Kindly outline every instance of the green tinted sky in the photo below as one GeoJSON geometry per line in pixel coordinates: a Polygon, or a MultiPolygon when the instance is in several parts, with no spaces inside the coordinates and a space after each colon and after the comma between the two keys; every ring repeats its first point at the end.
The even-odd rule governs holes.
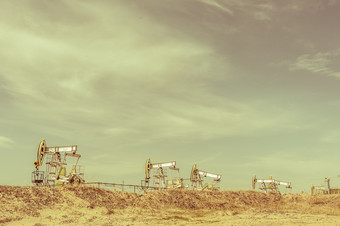
{"type": "Polygon", "coordinates": [[[81,164],[85,165],[87,181],[122,182],[138,185],[144,176],[144,162],[149,156],[153,162],[176,160],[183,177],[188,177],[193,163],[197,162],[199,168],[223,174],[222,184],[225,189],[250,189],[251,176],[266,177],[272,174],[274,178],[291,181],[296,192],[309,190],[310,183],[321,184],[324,177],[333,177],[332,184],[337,185],[339,170],[340,150],[340,79],[340,61],[339,1],[325,0],[283,0],[279,1],[199,0],[59,1],[0,1],[0,122],[1,184],[28,185],[40,139],[46,138],[48,146],[77,144],[82,155],[81,164]]]}

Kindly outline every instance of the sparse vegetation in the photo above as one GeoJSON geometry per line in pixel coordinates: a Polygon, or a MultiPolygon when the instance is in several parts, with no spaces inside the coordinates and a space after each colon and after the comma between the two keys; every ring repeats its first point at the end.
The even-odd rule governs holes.
{"type": "Polygon", "coordinates": [[[9,224],[30,221],[29,225],[75,224],[116,225],[117,221],[132,224],[159,224],[164,221],[170,224],[222,224],[227,219],[240,223],[239,219],[244,219],[250,224],[261,222],[265,219],[269,224],[281,217],[284,222],[290,224],[296,222],[302,223],[307,219],[314,219],[336,222],[340,215],[340,195],[324,195],[312,196],[305,194],[289,194],[282,196],[275,193],[268,194],[252,191],[205,191],[173,190],[149,192],[142,195],[132,193],[113,191],[108,191],[103,189],[78,186],[74,187],[68,186],[60,188],[32,187],[0,186],[1,201],[0,206],[0,224],[9,224]]]}

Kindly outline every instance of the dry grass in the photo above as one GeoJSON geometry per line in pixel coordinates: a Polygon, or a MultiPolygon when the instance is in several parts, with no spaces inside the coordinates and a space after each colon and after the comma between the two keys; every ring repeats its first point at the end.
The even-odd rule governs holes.
{"type": "Polygon", "coordinates": [[[150,223],[151,224],[222,224],[227,220],[236,224],[260,224],[265,218],[265,223],[281,222],[287,224],[297,224],[306,223],[304,219],[315,219],[315,224],[320,221],[332,224],[340,217],[340,195],[326,195],[312,196],[305,194],[291,194],[282,196],[277,194],[268,194],[252,191],[204,191],[174,190],[151,192],[141,195],[132,193],[112,191],[97,188],[81,187],[67,187],[59,188],[0,186],[0,224],[25,223],[32,225],[37,224],[49,225],[58,224],[76,225],[81,224],[121,225],[150,223]]]}

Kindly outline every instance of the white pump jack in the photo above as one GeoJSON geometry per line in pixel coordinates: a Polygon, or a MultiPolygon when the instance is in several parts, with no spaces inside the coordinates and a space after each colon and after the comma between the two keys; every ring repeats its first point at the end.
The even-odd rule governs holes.
{"type": "Polygon", "coordinates": [[[158,186],[159,189],[170,188],[182,188],[183,186],[183,180],[184,179],[180,178],[176,180],[170,179],[166,180],[167,175],[165,171],[163,170],[166,168],[177,171],[179,174],[179,168],[176,168],[176,161],[163,162],[159,163],[151,163],[151,161],[149,157],[146,162],[145,169],[145,186],[149,186],[150,181],[151,177],[151,171],[152,169],[156,170],[156,172],[153,176],[153,184],[154,186],[158,186]]]}
{"type": "Polygon", "coordinates": [[[255,174],[252,179],[252,188],[255,189],[256,185],[256,183],[260,183],[261,185],[260,190],[264,190],[266,192],[269,190],[275,192],[280,193],[279,190],[278,186],[280,185],[284,185],[287,188],[291,189],[291,182],[286,182],[273,179],[271,175],[269,178],[270,179],[257,179],[255,174]]]}
{"type": "Polygon", "coordinates": [[[42,139],[38,147],[37,155],[37,159],[34,163],[36,170],[32,172],[32,183],[36,185],[52,185],[68,183],[79,183],[84,182],[82,168],[78,164],[79,159],[81,155],[76,153],[77,151],[77,145],[49,147],[47,147],[45,139],[42,139]],[[66,156],[76,158],[76,163],[72,168],[68,175],[66,175],[66,156]],[[39,171],[39,167],[43,165],[44,159],[48,157],[45,163],[46,167],[46,176],[44,171],[39,171]]]}
{"type": "Polygon", "coordinates": [[[190,180],[192,184],[192,188],[195,190],[206,190],[204,189],[213,190],[218,190],[218,187],[215,186],[220,182],[222,175],[208,172],[197,169],[197,164],[195,163],[192,168],[191,174],[190,176],[190,180]],[[203,177],[206,177],[213,178],[213,183],[203,185],[203,177]]]}

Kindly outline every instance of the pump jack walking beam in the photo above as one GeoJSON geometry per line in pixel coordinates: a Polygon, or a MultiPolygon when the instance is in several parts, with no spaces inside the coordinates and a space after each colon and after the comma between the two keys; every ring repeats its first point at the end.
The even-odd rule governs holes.
{"type": "Polygon", "coordinates": [[[286,182],[273,179],[272,180],[272,176],[269,177],[269,179],[257,179],[256,176],[255,174],[252,179],[252,188],[255,189],[256,183],[260,183],[262,187],[258,188],[267,192],[269,190],[276,192],[279,192],[278,186],[280,185],[284,185],[287,188],[292,189],[291,184],[290,182],[286,182]]]}

